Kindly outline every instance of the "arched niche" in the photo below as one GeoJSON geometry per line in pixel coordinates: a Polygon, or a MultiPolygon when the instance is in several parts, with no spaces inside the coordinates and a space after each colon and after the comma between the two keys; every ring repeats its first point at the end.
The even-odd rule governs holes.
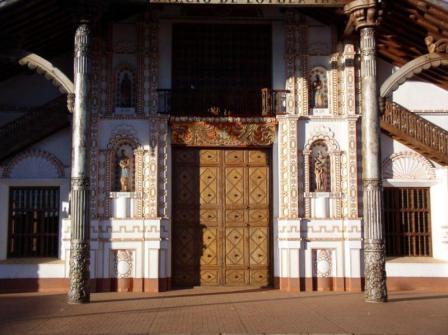
{"type": "Polygon", "coordinates": [[[135,70],[131,65],[127,64],[120,64],[115,70],[114,78],[115,94],[115,106],[114,110],[115,114],[124,115],[135,114],[136,110],[137,94],[136,84],[137,80],[135,70]]]}
{"type": "Polygon", "coordinates": [[[133,137],[125,135],[116,135],[108,144],[107,154],[108,160],[107,164],[109,172],[109,191],[114,192],[135,192],[135,174],[136,157],[137,151],[140,145],[133,137]],[[126,188],[123,187],[123,183],[124,173],[128,179],[126,188]],[[127,166],[123,166],[124,161],[126,161],[127,166]]]}
{"type": "Polygon", "coordinates": [[[329,101],[328,78],[327,69],[322,66],[317,66],[310,70],[309,77],[309,107],[312,115],[318,110],[323,110],[327,111],[329,107],[329,101]]]}
{"type": "Polygon", "coordinates": [[[305,217],[310,218],[342,218],[342,213],[341,173],[341,152],[340,147],[334,136],[334,134],[329,128],[322,126],[316,130],[306,143],[303,153],[304,185],[305,211],[305,217]],[[316,215],[314,207],[319,203],[328,207],[326,214],[322,214],[316,215]],[[320,164],[320,172],[324,174],[319,176],[316,170],[316,163],[320,164]],[[317,182],[320,178],[320,188],[317,182]]]}

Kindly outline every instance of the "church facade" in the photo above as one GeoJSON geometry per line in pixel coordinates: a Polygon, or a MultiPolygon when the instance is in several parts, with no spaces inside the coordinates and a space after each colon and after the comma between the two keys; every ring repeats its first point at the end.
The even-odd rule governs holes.
{"type": "MultiPolygon", "coordinates": [[[[31,77],[42,81],[42,87],[33,87],[28,76],[18,74],[0,83],[3,105],[29,106],[32,110],[50,111],[54,104],[62,116],[66,107],[72,114],[71,127],[66,122],[50,134],[14,151],[0,162],[0,290],[68,290],[70,281],[71,300],[83,301],[90,291],[160,292],[175,287],[193,287],[197,285],[271,287],[289,291],[367,291],[372,300],[385,301],[388,289],[446,289],[448,281],[448,228],[446,224],[448,191],[448,92],[439,85],[418,80],[404,83],[392,61],[375,54],[376,31],[380,25],[378,2],[357,0],[291,6],[195,5],[160,1],[124,19],[109,19],[100,29],[90,21],[81,21],[76,30],[74,53],[49,62],[32,53],[19,56],[20,62],[50,78],[64,95],[62,101],[37,72],[31,77]],[[338,9],[354,30],[343,35],[337,25],[313,15],[315,8],[338,9]],[[29,104],[12,91],[25,84],[29,104]],[[74,78],[58,64],[74,65],[74,78]]],[[[0,131],[11,134],[23,126],[17,121],[27,117],[9,111],[14,120],[0,124],[0,131]]],[[[439,49],[429,54],[447,64],[446,50],[439,49]]]]}

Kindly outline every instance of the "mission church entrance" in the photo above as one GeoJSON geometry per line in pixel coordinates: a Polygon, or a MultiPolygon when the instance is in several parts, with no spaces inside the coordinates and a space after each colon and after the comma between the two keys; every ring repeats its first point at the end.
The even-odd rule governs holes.
{"type": "Polygon", "coordinates": [[[271,256],[270,149],[249,149],[261,145],[256,142],[266,139],[264,127],[240,120],[250,117],[261,117],[261,89],[271,87],[272,65],[271,25],[264,24],[175,23],[173,29],[172,84],[171,117],[196,117],[174,121],[174,127],[186,127],[180,132],[184,140],[195,140],[197,136],[201,137],[200,143],[172,142],[187,145],[191,147],[173,146],[173,215],[172,250],[173,284],[177,286],[212,285],[248,285],[260,287],[271,284],[271,256]],[[229,121],[234,116],[242,117],[239,121],[229,121]],[[197,130],[201,134],[183,136],[197,130]],[[216,125],[213,120],[220,119],[216,125]],[[221,141],[216,139],[222,135],[221,141]]]}
{"type": "Polygon", "coordinates": [[[270,165],[270,151],[262,149],[236,149],[174,148],[173,153],[174,170],[173,175],[173,283],[178,286],[211,285],[248,285],[260,287],[269,285],[271,281],[271,263],[270,246],[271,242],[270,165]]]}

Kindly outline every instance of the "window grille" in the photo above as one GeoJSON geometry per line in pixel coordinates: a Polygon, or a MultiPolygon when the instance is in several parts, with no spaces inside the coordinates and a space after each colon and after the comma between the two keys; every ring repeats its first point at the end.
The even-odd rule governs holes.
{"type": "Polygon", "coordinates": [[[384,188],[384,207],[386,234],[386,250],[387,256],[432,256],[431,237],[431,228],[429,188],[384,188]]]}
{"type": "Polygon", "coordinates": [[[58,257],[59,216],[59,187],[11,187],[9,191],[9,212],[8,247],[8,257],[58,257]]]}

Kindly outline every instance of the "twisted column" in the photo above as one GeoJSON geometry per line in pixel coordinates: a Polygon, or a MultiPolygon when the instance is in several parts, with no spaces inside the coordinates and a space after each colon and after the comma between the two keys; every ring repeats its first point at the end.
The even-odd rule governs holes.
{"type": "Polygon", "coordinates": [[[87,22],[83,22],[78,27],[75,34],[74,76],[75,80],[75,99],[73,115],[72,142],[71,195],[71,238],[70,261],[70,283],[68,295],[68,302],[73,304],[90,302],[89,282],[90,278],[89,268],[90,260],[90,246],[89,198],[90,194],[89,185],[89,152],[88,148],[89,140],[89,83],[91,70],[90,65],[90,30],[87,22]]]}
{"type": "Polygon", "coordinates": [[[351,20],[360,34],[361,70],[361,98],[362,120],[362,149],[363,171],[363,207],[364,229],[364,253],[365,275],[365,298],[367,302],[387,302],[387,295],[385,265],[385,251],[383,217],[382,190],[382,178],[380,161],[381,157],[380,148],[380,127],[376,70],[376,51],[375,30],[378,20],[377,0],[356,0],[345,6],[346,13],[351,15],[351,20]]]}

